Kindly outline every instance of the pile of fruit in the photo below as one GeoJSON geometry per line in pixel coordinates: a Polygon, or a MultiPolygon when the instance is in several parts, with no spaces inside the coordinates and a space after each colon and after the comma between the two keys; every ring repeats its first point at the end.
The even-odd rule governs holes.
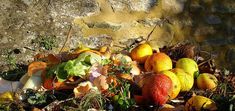
{"type": "Polygon", "coordinates": [[[6,92],[0,95],[1,101],[0,108],[4,108],[5,111],[14,108],[20,110],[89,110],[95,111],[96,110],[124,110],[147,110],[170,111],[192,111],[209,110],[213,111],[218,109],[216,104],[213,100],[198,93],[195,91],[200,91],[204,93],[208,91],[212,92],[218,90],[218,79],[214,74],[201,72],[199,66],[195,60],[195,54],[182,54],[185,53],[176,50],[172,51],[161,49],[153,49],[147,42],[141,43],[129,51],[113,51],[111,47],[104,46],[97,50],[86,48],[79,48],[69,53],[51,54],[40,54],[36,55],[33,62],[29,64],[27,73],[20,80],[22,88],[13,93],[14,92],[6,92]]]}

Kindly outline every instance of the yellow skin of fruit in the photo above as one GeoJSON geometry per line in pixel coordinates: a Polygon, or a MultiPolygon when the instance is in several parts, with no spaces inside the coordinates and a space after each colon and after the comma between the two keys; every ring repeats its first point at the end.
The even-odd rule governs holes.
{"type": "Polygon", "coordinates": [[[190,74],[196,78],[198,75],[198,71],[199,71],[197,63],[192,59],[188,58],[183,58],[179,59],[176,63],[176,68],[180,68],[184,70],[186,72],[190,74]]]}
{"type": "Polygon", "coordinates": [[[167,76],[172,80],[173,86],[173,90],[171,94],[170,95],[170,99],[173,99],[177,97],[181,89],[181,84],[178,78],[175,73],[174,73],[170,71],[162,71],[161,74],[163,74],[167,76]]]}
{"type": "Polygon", "coordinates": [[[187,102],[185,106],[185,111],[200,111],[204,109],[204,110],[208,110],[213,111],[217,110],[217,108],[215,102],[212,100],[203,96],[194,96],[190,98],[187,102]]]}
{"type": "Polygon", "coordinates": [[[7,91],[1,94],[0,95],[0,101],[3,101],[8,100],[13,101],[13,93],[9,91],[7,91]]]}
{"type": "Polygon", "coordinates": [[[187,73],[182,69],[178,68],[173,68],[175,69],[170,70],[175,73],[179,80],[181,85],[181,92],[189,91],[193,86],[194,82],[194,77],[191,75],[187,73]]]}
{"type": "Polygon", "coordinates": [[[152,49],[150,45],[146,43],[142,44],[141,44],[133,49],[131,52],[131,58],[135,61],[139,62],[140,63],[144,63],[149,55],[152,55],[153,53],[152,49]]]}
{"type": "Polygon", "coordinates": [[[164,53],[154,53],[154,54],[147,58],[147,60],[145,64],[145,70],[148,71],[152,71],[152,70],[157,73],[159,73],[159,72],[172,69],[172,61],[170,57],[164,53]]]}
{"type": "Polygon", "coordinates": [[[175,108],[175,107],[169,104],[164,104],[163,106],[158,109],[158,111],[176,111],[174,110],[175,108]]]}
{"type": "Polygon", "coordinates": [[[197,79],[197,85],[199,89],[203,89],[204,90],[208,89],[211,90],[215,90],[217,86],[218,82],[217,78],[213,75],[208,73],[203,73],[199,75],[197,79]]]}

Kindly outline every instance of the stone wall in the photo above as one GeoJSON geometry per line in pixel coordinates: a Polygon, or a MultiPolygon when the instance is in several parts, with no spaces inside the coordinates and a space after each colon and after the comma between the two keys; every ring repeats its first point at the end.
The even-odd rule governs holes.
{"type": "Polygon", "coordinates": [[[233,49],[235,41],[234,30],[234,20],[235,4],[228,0],[223,2],[215,0],[208,0],[204,1],[198,0],[2,0],[0,4],[0,65],[2,66],[1,71],[5,69],[3,66],[7,66],[10,62],[14,62],[22,64],[26,64],[31,61],[34,55],[40,52],[49,53],[58,53],[65,41],[70,30],[71,31],[71,35],[65,49],[73,49],[82,44],[94,48],[111,43],[122,46],[129,44],[136,39],[141,37],[146,38],[157,23],[157,26],[153,32],[149,40],[152,45],[157,47],[161,47],[165,45],[170,45],[187,40],[193,43],[200,44],[203,50],[214,51],[219,57],[223,61],[228,58],[233,58],[230,53],[234,53],[233,49]],[[220,55],[221,49],[219,48],[221,44],[225,46],[229,51],[229,55],[220,55]],[[212,36],[221,34],[221,36],[213,38],[212,36]],[[14,61],[10,60],[15,57],[14,61]],[[222,43],[216,43],[219,41],[222,43]]]}

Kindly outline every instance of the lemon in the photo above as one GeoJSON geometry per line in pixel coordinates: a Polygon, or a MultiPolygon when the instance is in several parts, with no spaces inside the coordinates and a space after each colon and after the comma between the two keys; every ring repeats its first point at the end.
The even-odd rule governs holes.
{"type": "Polygon", "coordinates": [[[196,78],[199,74],[198,72],[199,72],[198,66],[196,62],[192,59],[188,58],[183,58],[179,59],[176,63],[176,68],[180,68],[184,70],[186,72],[190,74],[196,78]]]}
{"type": "Polygon", "coordinates": [[[180,82],[181,86],[181,91],[183,92],[188,91],[192,88],[194,83],[194,79],[193,76],[187,73],[183,70],[179,68],[175,68],[171,70],[173,71],[171,72],[174,72],[178,78],[180,82]]]}
{"type": "Polygon", "coordinates": [[[178,78],[175,73],[174,73],[170,71],[162,71],[161,73],[167,76],[172,80],[173,86],[173,90],[171,94],[170,95],[170,99],[172,99],[176,98],[179,93],[181,89],[181,84],[178,78]]]}
{"type": "Polygon", "coordinates": [[[144,63],[149,55],[152,55],[153,53],[152,49],[150,45],[146,43],[145,43],[138,45],[138,46],[133,49],[132,48],[131,54],[131,58],[135,61],[139,62],[140,63],[144,63]]]}
{"type": "Polygon", "coordinates": [[[217,108],[215,102],[212,100],[203,96],[194,96],[190,98],[187,102],[185,106],[185,111],[199,111],[206,110],[213,111],[217,110],[217,108]]]}
{"type": "Polygon", "coordinates": [[[3,101],[8,100],[13,101],[13,92],[7,91],[1,94],[0,95],[0,101],[3,101]]]}

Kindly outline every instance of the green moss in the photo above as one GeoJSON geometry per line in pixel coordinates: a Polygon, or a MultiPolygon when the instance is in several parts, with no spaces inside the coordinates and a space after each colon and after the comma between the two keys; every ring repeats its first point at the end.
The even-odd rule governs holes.
{"type": "Polygon", "coordinates": [[[57,41],[55,36],[41,36],[37,37],[37,38],[32,40],[31,43],[34,44],[38,45],[40,47],[45,49],[46,50],[51,50],[54,48],[52,47],[57,47],[57,41]]]}

